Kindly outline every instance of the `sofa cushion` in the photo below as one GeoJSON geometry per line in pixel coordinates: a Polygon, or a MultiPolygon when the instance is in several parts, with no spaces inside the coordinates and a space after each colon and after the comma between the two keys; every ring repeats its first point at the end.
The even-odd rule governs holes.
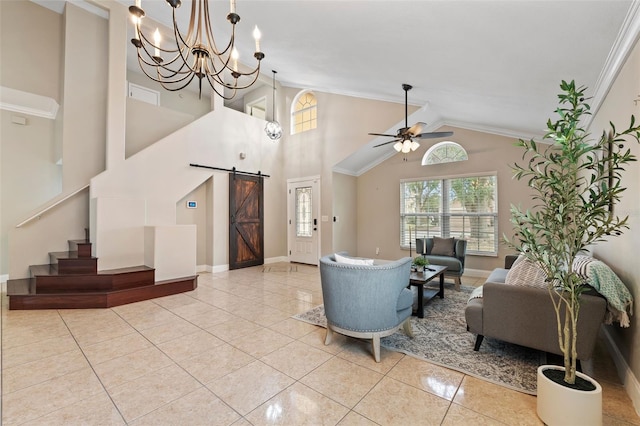
{"type": "Polygon", "coordinates": [[[454,256],[455,254],[454,247],[455,241],[453,237],[447,238],[433,237],[433,246],[431,250],[430,255],[448,256],[454,256]]]}
{"type": "Polygon", "coordinates": [[[486,281],[486,282],[499,283],[505,283],[507,275],[509,271],[509,269],[499,268],[495,268],[490,274],[486,281]]]}
{"type": "Polygon", "coordinates": [[[461,271],[462,267],[462,263],[457,258],[453,257],[432,255],[425,255],[425,257],[429,262],[430,264],[443,266],[447,266],[448,268],[445,274],[452,273],[456,273],[461,271]]]}
{"type": "Polygon", "coordinates": [[[547,287],[546,276],[542,270],[533,262],[527,259],[522,259],[514,263],[515,264],[509,269],[505,279],[505,284],[519,286],[540,287],[545,288],[547,287]]]}
{"type": "Polygon", "coordinates": [[[336,262],[339,263],[354,265],[361,265],[372,266],[375,264],[374,263],[373,259],[354,258],[343,256],[335,252],[334,257],[336,262]]]}

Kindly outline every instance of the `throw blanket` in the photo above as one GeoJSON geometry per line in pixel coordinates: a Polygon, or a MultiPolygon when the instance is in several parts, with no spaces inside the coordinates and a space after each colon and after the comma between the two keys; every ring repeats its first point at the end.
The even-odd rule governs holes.
{"type": "MultiPolygon", "coordinates": [[[[613,271],[604,263],[588,256],[577,256],[573,265],[575,271],[582,277],[600,294],[607,300],[607,310],[605,320],[605,324],[611,324],[614,322],[619,322],[620,326],[625,328],[630,326],[630,320],[629,316],[633,314],[633,297],[625,285],[613,271]]],[[[480,286],[472,291],[469,300],[483,297],[483,288],[480,286]]],[[[528,280],[523,280],[524,284],[518,284],[521,280],[512,281],[508,275],[506,284],[527,285],[528,280]]]]}
{"type": "Polygon", "coordinates": [[[630,327],[630,321],[629,316],[632,315],[633,303],[633,297],[629,291],[619,278],[605,263],[588,256],[577,256],[573,265],[575,271],[581,276],[587,280],[589,284],[599,293],[607,299],[607,314],[605,320],[605,324],[611,324],[615,321],[619,323],[621,327],[630,327]]]}

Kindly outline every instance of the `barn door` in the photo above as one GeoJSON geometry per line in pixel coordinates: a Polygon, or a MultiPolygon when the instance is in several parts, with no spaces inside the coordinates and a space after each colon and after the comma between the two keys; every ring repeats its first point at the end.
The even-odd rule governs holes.
{"type": "Polygon", "coordinates": [[[230,173],[229,178],[229,269],[235,269],[264,264],[263,215],[263,178],[258,176],[249,176],[230,173]]]}

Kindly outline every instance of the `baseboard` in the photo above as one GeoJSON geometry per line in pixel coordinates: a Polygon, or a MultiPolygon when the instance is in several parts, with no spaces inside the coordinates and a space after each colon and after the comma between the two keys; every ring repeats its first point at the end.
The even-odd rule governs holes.
{"type": "Polygon", "coordinates": [[[228,264],[225,264],[221,265],[214,265],[213,267],[209,267],[211,268],[210,272],[213,273],[221,272],[225,272],[229,270],[229,266],[228,264]]]}
{"type": "Polygon", "coordinates": [[[280,257],[276,257],[268,258],[264,260],[264,264],[269,264],[283,262],[288,262],[288,257],[286,256],[278,256],[280,257]]]}
{"type": "Polygon", "coordinates": [[[211,266],[209,265],[197,265],[196,268],[196,273],[209,272],[211,272],[211,266]]]}
{"type": "Polygon", "coordinates": [[[635,376],[619,350],[607,328],[606,327],[602,327],[603,334],[605,338],[605,343],[612,357],[618,373],[623,385],[633,404],[636,414],[640,415],[640,383],[635,376]]]}
{"type": "Polygon", "coordinates": [[[466,276],[476,278],[486,278],[490,275],[490,271],[481,270],[473,269],[469,269],[465,268],[464,272],[464,276],[466,276]]]}

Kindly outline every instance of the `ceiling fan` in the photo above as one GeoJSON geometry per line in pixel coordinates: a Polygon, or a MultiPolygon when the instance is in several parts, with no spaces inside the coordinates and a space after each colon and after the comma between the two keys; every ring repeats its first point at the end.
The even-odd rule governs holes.
{"type": "Polygon", "coordinates": [[[390,137],[394,139],[374,146],[375,147],[380,147],[395,142],[394,147],[395,150],[406,154],[417,149],[421,145],[413,139],[427,139],[447,137],[453,135],[453,132],[434,132],[422,133],[422,129],[428,124],[421,122],[417,123],[411,127],[408,126],[408,91],[412,89],[412,86],[408,84],[402,84],[402,87],[405,92],[405,127],[398,130],[396,135],[373,133],[369,133],[369,135],[390,137]]]}

